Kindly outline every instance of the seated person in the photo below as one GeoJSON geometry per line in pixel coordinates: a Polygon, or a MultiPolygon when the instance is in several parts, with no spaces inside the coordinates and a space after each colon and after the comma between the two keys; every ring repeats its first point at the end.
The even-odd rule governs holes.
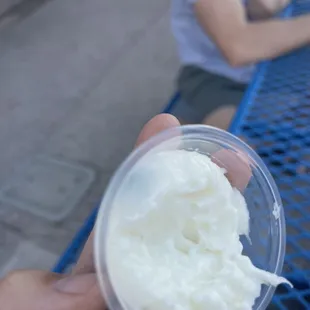
{"type": "Polygon", "coordinates": [[[173,114],[184,123],[203,123],[221,128],[227,129],[244,93],[245,89],[251,78],[257,62],[272,59],[301,46],[310,43],[310,16],[306,15],[286,20],[282,20],[273,16],[288,5],[289,0],[172,0],[172,29],[177,42],[182,66],[178,78],[178,86],[183,100],[174,108],[173,114]]]}

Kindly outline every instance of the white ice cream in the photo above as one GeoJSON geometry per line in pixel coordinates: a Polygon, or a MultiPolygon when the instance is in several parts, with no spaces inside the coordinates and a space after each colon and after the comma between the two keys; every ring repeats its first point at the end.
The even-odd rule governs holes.
{"type": "Polygon", "coordinates": [[[237,189],[233,188],[225,176],[225,170],[213,163],[207,156],[194,152],[175,150],[154,154],[147,156],[137,164],[126,179],[116,199],[111,216],[107,244],[107,257],[108,269],[114,289],[128,309],[137,310],[251,310],[255,300],[260,294],[262,283],[275,286],[287,280],[257,268],[253,265],[248,257],[242,255],[242,246],[238,236],[249,234],[249,213],[243,196],[237,189]]]}

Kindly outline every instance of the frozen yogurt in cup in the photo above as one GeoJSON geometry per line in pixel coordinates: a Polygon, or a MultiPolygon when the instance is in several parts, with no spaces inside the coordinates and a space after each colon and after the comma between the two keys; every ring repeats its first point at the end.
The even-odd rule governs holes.
{"type": "Polygon", "coordinates": [[[286,282],[284,278],[279,277],[283,264],[285,249],[285,220],[279,192],[271,175],[259,156],[247,145],[236,137],[224,131],[211,127],[200,125],[192,125],[169,129],[152,138],[132,152],[116,172],[108,186],[100,207],[95,229],[95,259],[100,287],[110,309],[150,310],[173,309],[183,310],[218,309],[265,309],[269,303],[277,285],[286,282]]]}

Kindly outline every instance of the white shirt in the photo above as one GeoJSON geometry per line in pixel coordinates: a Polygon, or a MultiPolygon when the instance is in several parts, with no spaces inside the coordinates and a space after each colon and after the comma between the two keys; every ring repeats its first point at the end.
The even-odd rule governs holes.
{"type": "Polygon", "coordinates": [[[254,66],[247,66],[236,68],[231,67],[224,58],[220,51],[203,30],[196,19],[193,6],[196,0],[172,0],[172,30],[178,45],[180,60],[183,65],[195,65],[200,67],[209,72],[224,76],[238,82],[247,83],[249,82],[253,74],[254,66]]]}

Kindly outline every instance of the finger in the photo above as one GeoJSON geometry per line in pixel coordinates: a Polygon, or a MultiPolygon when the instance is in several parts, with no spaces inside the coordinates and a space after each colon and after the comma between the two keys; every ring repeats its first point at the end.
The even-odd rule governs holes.
{"type": "Polygon", "coordinates": [[[252,172],[250,167],[249,160],[245,155],[231,151],[232,150],[222,149],[212,155],[212,161],[227,171],[226,175],[231,184],[235,187],[241,191],[244,191],[248,184],[252,176],[252,172]]]}
{"type": "MultiPolygon", "coordinates": [[[[164,130],[175,127],[180,126],[179,121],[173,116],[169,114],[159,114],[151,119],[143,128],[137,139],[136,146],[137,146],[144,142],[153,136],[164,130]]],[[[73,271],[74,274],[94,272],[93,244],[93,231],[89,237],[86,243],[78,261],[73,271]]]]}
{"type": "Polygon", "coordinates": [[[64,296],[71,296],[71,304],[74,297],[75,306],[73,309],[72,305],[68,310],[82,310],[86,309],[93,310],[101,310],[106,309],[106,306],[100,291],[95,272],[88,274],[81,274],[70,276],[61,280],[54,284],[54,288],[64,296]]]}
{"type": "Polygon", "coordinates": [[[0,304],[7,310],[27,309],[36,310],[82,310],[86,309],[93,310],[100,310],[105,309],[105,304],[100,292],[95,274],[91,274],[74,276],[66,276],[44,271],[34,271],[29,270],[25,271],[16,271],[7,276],[4,280],[0,282],[0,304]]]}
{"type": "Polygon", "coordinates": [[[51,283],[61,277],[47,272],[39,271],[14,271],[4,278],[4,279],[0,284],[0,308],[11,310],[20,309],[42,310],[63,309],[67,308],[60,308],[57,298],[57,293],[50,290],[49,288],[51,283]]]}
{"type": "Polygon", "coordinates": [[[159,114],[150,120],[143,128],[137,139],[136,146],[137,146],[149,139],[151,137],[155,135],[164,130],[175,127],[180,126],[180,122],[173,116],[169,114],[159,114]]]}

